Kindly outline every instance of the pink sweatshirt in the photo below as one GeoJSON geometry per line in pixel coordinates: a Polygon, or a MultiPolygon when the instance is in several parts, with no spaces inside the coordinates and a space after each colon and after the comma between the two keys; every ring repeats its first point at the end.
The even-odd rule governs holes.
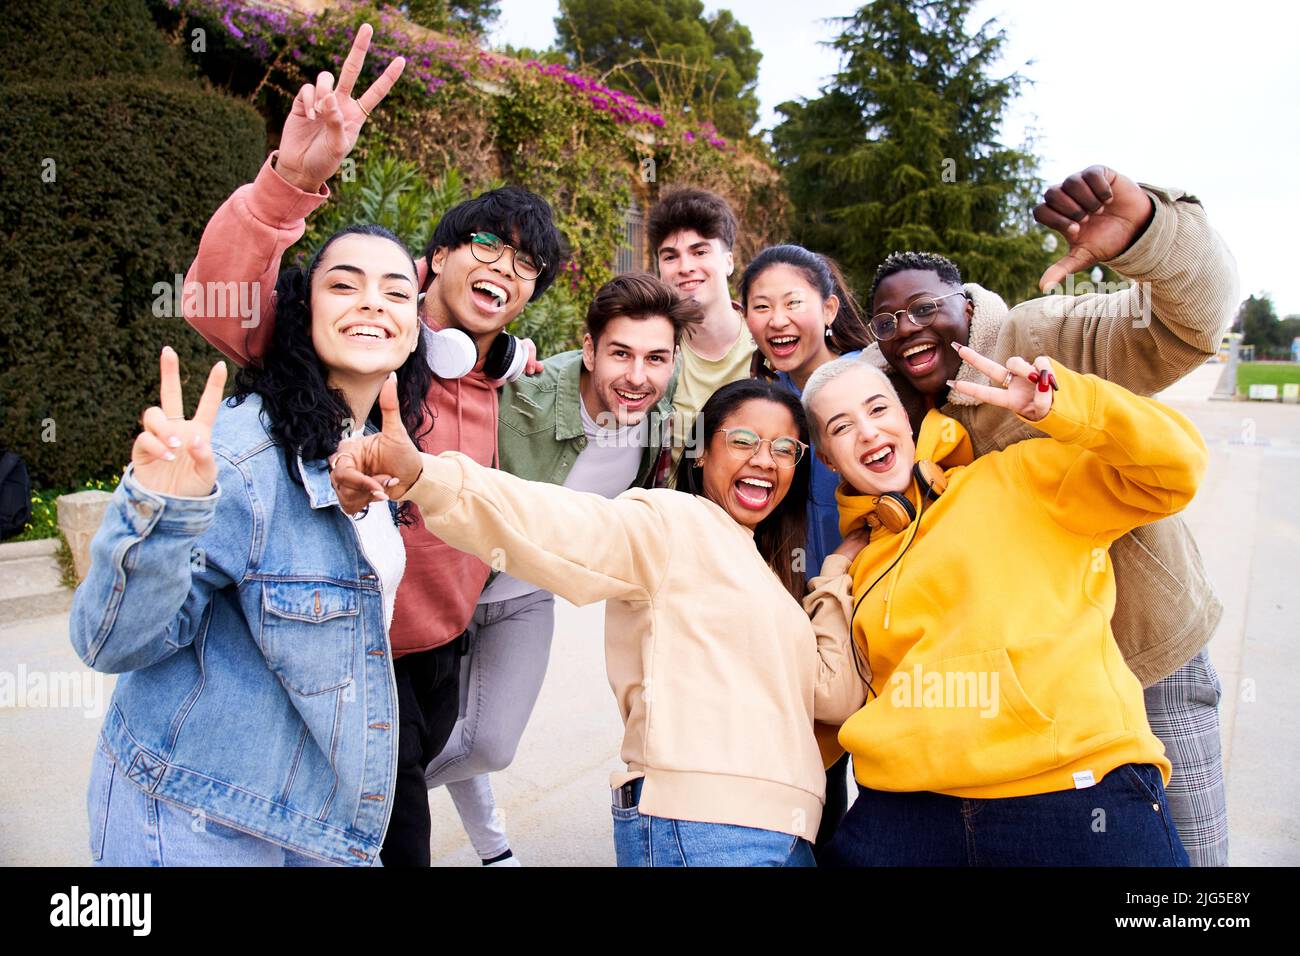
{"type": "MultiPolygon", "coordinates": [[[[210,343],[239,365],[258,360],[269,344],[274,320],[273,293],[283,253],[303,236],[306,216],[329,198],[328,188],[311,195],[286,182],[272,167],[273,152],[252,184],[238,188],[214,214],[202,236],[197,254],[186,276],[187,291],[195,282],[200,293],[182,295],[184,318],[210,343]],[[240,282],[257,291],[258,315],[246,319],[239,316],[240,282]]],[[[406,570],[398,590],[390,635],[394,657],[439,646],[457,638],[467,626],[490,570],[485,563],[440,541],[420,521],[401,530],[407,553],[406,570]]],[[[425,407],[436,423],[419,444],[429,454],[457,450],[488,468],[497,464],[497,391],[478,369],[461,380],[433,379],[425,407]]],[[[248,291],[241,297],[245,303],[252,301],[248,291]]],[[[424,264],[417,266],[423,281],[424,264]]]]}

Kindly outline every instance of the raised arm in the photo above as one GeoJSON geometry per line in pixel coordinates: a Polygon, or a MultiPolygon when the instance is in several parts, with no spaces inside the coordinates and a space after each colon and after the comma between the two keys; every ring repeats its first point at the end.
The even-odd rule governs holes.
{"type": "Polygon", "coordinates": [[[1092,166],[1049,189],[1034,213],[1039,222],[1060,232],[1069,244],[1068,253],[1044,273],[1041,284],[1045,292],[1068,276],[1102,262],[1135,283],[1128,289],[1109,293],[1073,295],[1052,294],[1015,306],[1000,332],[994,358],[1045,354],[1075,370],[1100,376],[1146,396],[1164,389],[1215,354],[1237,302],[1237,267],[1226,245],[1210,225],[1200,201],[1182,191],[1139,184],[1105,166],[1092,166]]]}
{"type": "Polygon", "coordinates": [[[185,319],[216,348],[241,365],[259,359],[269,343],[274,321],[273,293],[283,253],[303,236],[306,217],[330,195],[324,183],[335,173],[354,146],[361,127],[403,71],[405,61],[399,56],[358,99],[351,96],[362,67],[372,32],[370,25],[362,25],[334,88],[333,74],[325,72],[299,90],[283,129],[279,150],[271,154],[253,183],[239,188],[215,213],[204,230],[196,257],[188,270],[182,302],[185,319]]]}
{"type": "Polygon", "coordinates": [[[211,450],[210,437],[225,378],[224,363],[213,368],[193,421],[183,419],[177,358],[169,348],[162,357],[162,403],[144,414],[144,430],[136,440],[131,463],[117,489],[91,546],[91,571],[74,596],[70,620],[70,639],[81,660],[96,670],[119,673],[152,665],[192,643],[214,592],[242,579],[247,564],[247,536],[237,532],[253,527],[243,481],[234,476],[223,495],[218,479],[220,467],[211,450]]]}
{"type": "Polygon", "coordinates": [[[996,382],[1006,381],[1008,387],[984,386],[959,381],[954,387],[985,402],[1009,409],[1057,441],[1018,442],[1002,453],[1015,457],[1028,488],[1058,525],[1076,533],[1111,541],[1136,527],[1180,512],[1193,498],[1207,464],[1207,448],[1195,427],[1186,417],[1153,399],[1142,397],[1097,376],[1079,374],[1040,355],[1032,365],[1016,356],[1002,366],[963,346],[961,356],[996,382]]]}

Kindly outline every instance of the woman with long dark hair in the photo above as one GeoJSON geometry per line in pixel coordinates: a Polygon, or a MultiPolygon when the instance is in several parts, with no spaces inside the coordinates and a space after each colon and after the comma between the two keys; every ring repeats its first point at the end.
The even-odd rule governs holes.
{"type": "Polygon", "coordinates": [[[92,546],[92,570],[74,597],[70,637],[82,660],[96,670],[121,673],[92,764],[89,804],[92,858],[100,865],[375,865],[390,811],[397,760],[397,703],[387,631],[406,558],[396,523],[409,518],[380,496],[357,516],[340,510],[326,463],[342,438],[378,421],[377,396],[387,382],[400,420],[417,437],[427,430],[422,401],[431,381],[417,314],[416,269],[397,237],[377,226],[358,226],[334,234],[304,269],[285,270],[277,282],[273,341],[261,364],[239,372],[235,397],[222,403],[225,364],[214,367],[193,419],[184,416],[176,354],[162,350],[160,407],[148,408],[127,469],[92,546]]]}
{"type": "Polygon", "coordinates": [[[770,381],[741,380],[718,389],[700,411],[704,439],[699,457],[684,460],[676,489],[630,490],[612,500],[485,469],[460,454],[422,455],[404,432],[390,386],[380,395],[385,414],[382,432],[344,442],[336,456],[336,484],[380,491],[417,503],[429,529],[453,546],[503,564],[505,570],[580,605],[607,599],[605,635],[608,674],[626,727],[621,754],[627,768],[611,775],[616,860],[624,866],[812,865],[811,844],[822,810],[824,774],[813,731],[814,717],[837,721],[865,700],[865,686],[853,669],[847,636],[848,554],[836,556],[800,606],[807,585],[791,554],[804,541],[804,499],[808,482],[807,427],[797,399],[770,381]]]}

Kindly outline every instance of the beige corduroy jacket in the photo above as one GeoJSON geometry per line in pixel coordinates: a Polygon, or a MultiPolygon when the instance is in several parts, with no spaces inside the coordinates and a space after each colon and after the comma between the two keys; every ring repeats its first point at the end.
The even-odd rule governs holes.
{"type": "MultiPolygon", "coordinates": [[[[1003,364],[1010,356],[1049,356],[1080,372],[1095,374],[1145,396],[1165,389],[1216,353],[1238,302],[1236,263],[1196,198],[1180,190],[1141,185],[1154,201],[1154,216],[1145,233],[1124,254],[1106,264],[1133,283],[1128,289],[1105,293],[1043,296],[1008,309],[1001,297],[973,283],[964,287],[975,303],[968,345],[1003,364]]],[[[1127,663],[1146,688],[1174,672],[1207,645],[1222,615],[1222,606],[1208,582],[1197,546],[1181,517],[1173,517],[1142,527],[1118,539],[1110,548],[1117,584],[1117,603],[1111,624],[1127,663]]],[[[960,421],[970,434],[977,456],[1043,434],[1011,413],[950,390],[940,411],[960,421]]],[[[964,364],[957,379],[989,385],[988,378],[964,364]]],[[[889,367],[874,344],[866,354],[884,369],[889,367]]]]}

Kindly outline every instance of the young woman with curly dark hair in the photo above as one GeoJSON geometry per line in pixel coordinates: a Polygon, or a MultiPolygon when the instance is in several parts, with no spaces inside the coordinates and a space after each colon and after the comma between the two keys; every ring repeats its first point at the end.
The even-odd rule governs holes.
{"type": "Polygon", "coordinates": [[[343,437],[363,430],[375,418],[380,388],[394,378],[402,422],[418,436],[429,429],[423,401],[432,379],[418,317],[416,265],[397,237],[377,226],[357,226],[331,236],[305,270],[287,269],[277,280],[273,340],[261,362],[238,373],[234,398],[221,402],[225,363],[215,366],[193,419],[184,416],[176,354],[163,349],[161,405],[147,410],[127,468],[92,547],[94,566],[75,596],[70,637],[83,660],[96,670],[121,673],[93,762],[89,798],[92,857],[100,865],[375,865],[390,814],[398,759],[397,696],[388,631],[405,560],[397,508],[382,500],[356,514],[344,513],[332,488],[327,461],[343,437]]]}

